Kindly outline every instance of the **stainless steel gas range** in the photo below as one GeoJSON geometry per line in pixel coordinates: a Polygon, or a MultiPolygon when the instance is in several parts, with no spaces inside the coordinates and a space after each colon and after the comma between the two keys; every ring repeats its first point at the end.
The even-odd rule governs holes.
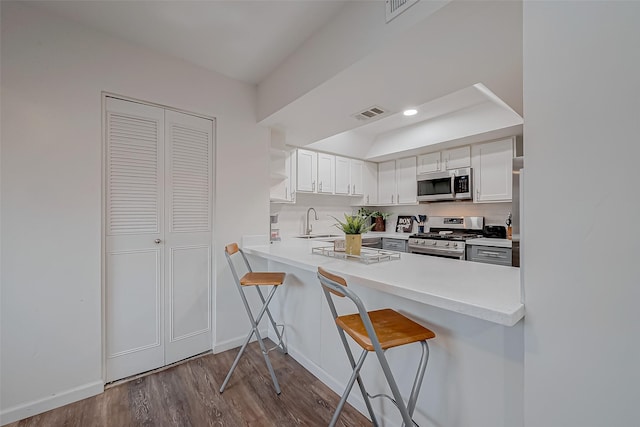
{"type": "Polygon", "coordinates": [[[413,253],[465,260],[466,241],[475,238],[482,237],[482,233],[484,224],[484,217],[429,217],[427,224],[429,231],[425,233],[420,233],[411,235],[408,241],[408,252],[413,253]]]}

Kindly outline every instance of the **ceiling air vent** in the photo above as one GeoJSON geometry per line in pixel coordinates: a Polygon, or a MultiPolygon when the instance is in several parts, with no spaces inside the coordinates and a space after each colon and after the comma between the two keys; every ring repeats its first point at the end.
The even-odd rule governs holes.
{"type": "Polygon", "coordinates": [[[385,0],[385,9],[386,23],[388,23],[396,17],[405,11],[419,0],[385,0]]]}
{"type": "Polygon", "coordinates": [[[359,120],[367,120],[384,115],[388,112],[382,108],[378,106],[374,106],[351,116],[359,120]]]}

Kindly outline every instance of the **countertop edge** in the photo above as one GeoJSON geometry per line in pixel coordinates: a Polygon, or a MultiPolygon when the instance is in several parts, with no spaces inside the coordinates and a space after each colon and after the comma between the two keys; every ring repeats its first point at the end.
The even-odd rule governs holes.
{"type": "MultiPolygon", "coordinates": [[[[356,280],[361,284],[373,289],[425,304],[505,326],[511,327],[518,323],[524,316],[525,308],[522,303],[502,311],[440,296],[426,292],[421,292],[370,279],[357,276],[342,270],[338,264],[326,265],[327,269],[343,275],[348,279],[356,280]]],[[[242,249],[248,254],[295,267],[306,271],[313,272],[317,271],[317,265],[312,265],[304,261],[297,261],[290,258],[269,253],[269,246],[248,246],[242,249]]]]}

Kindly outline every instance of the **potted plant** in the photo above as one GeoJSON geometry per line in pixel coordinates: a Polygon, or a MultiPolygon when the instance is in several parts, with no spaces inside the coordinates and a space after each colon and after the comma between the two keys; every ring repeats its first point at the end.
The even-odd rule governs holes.
{"type": "Polygon", "coordinates": [[[380,211],[375,211],[370,214],[371,218],[373,218],[374,222],[373,231],[385,232],[385,220],[392,214],[382,212],[380,211]]]}
{"type": "Polygon", "coordinates": [[[367,225],[368,216],[364,217],[361,215],[350,215],[344,214],[345,222],[343,222],[334,217],[337,222],[334,226],[345,233],[345,251],[347,255],[360,255],[362,242],[362,234],[370,231],[373,225],[367,225]]]}

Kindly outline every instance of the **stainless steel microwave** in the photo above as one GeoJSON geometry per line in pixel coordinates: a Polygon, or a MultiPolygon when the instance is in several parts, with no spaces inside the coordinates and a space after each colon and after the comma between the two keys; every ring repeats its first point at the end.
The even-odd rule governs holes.
{"type": "Polygon", "coordinates": [[[471,200],[473,195],[472,182],[472,168],[464,168],[462,169],[457,169],[441,172],[421,174],[417,175],[417,201],[424,201],[471,200]]]}

